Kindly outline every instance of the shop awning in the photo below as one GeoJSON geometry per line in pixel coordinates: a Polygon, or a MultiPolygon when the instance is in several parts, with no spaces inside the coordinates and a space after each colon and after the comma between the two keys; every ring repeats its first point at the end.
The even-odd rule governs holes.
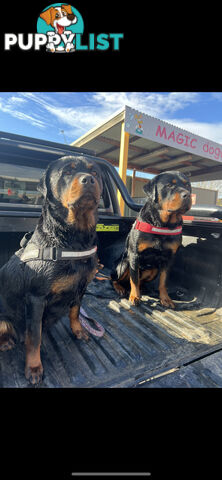
{"type": "Polygon", "coordinates": [[[190,180],[194,182],[208,180],[222,179],[222,145],[187,131],[179,127],[153,117],[125,105],[125,108],[114,115],[106,121],[92,129],[72,143],[73,146],[82,147],[95,152],[95,154],[105,159],[114,165],[119,167],[119,172],[125,184],[126,174],[126,169],[132,169],[149,173],[156,174],[169,170],[179,170],[190,176],[190,180]]]}

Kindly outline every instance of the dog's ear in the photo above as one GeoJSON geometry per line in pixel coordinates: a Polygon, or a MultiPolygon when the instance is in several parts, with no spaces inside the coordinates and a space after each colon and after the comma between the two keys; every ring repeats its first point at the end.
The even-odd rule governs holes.
{"type": "Polygon", "coordinates": [[[44,173],[40,180],[39,184],[37,186],[37,190],[42,194],[45,199],[47,194],[46,177],[46,173],[44,173]]]}
{"type": "Polygon", "coordinates": [[[149,196],[150,190],[150,185],[151,181],[149,179],[148,182],[143,186],[143,190],[146,195],[148,194],[149,196]]]}
{"type": "Polygon", "coordinates": [[[68,14],[72,14],[73,13],[72,10],[71,5],[61,5],[61,9],[62,7],[68,14]]]}
{"type": "Polygon", "coordinates": [[[152,199],[152,201],[156,202],[158,201],[157,196],[157,190],[155,178],[153,179],[148,181],[148,183],[144,185],[143,190],[144,192],[148,198],[152,199]]]}
{"type": "Polygon", "coordinates": [[[50,24],[52,19],[51,14],[51,13],[53,9],[53,7],[50,7],[50,8],[46,10],[40,14],[40,18],[42,18],[48,25],[50,24]]]}

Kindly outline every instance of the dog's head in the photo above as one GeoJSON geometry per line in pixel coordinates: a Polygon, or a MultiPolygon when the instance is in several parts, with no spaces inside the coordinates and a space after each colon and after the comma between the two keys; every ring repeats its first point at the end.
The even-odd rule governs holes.
{"type": "Polygon", "coordinates": [[[57,216],[62,216],[67,223],[73,223],[77,217],[89,214],[96,211],[99,203],[102,190],[102,180],[100,168],[95,162],[82,156],[65,156],[50,164],[40,181],[38,189],[42,194],[44,198],[53,208],[57,216]]]}
{"type": "Polygon", "coordinates": [[[174,213],[178,213],[183,214],[191,208],[192,201],[191,200],[191,185],[189,180],[187,176],[181,172],[175,171],[170,171],[159,174],[155,177],[149,182],[143,188],[146,195],[150,201],[156,205],[158,209],[169,214],[174,213]]]}
{"type": "Polygon", "coordinates": [[[52,26],[55,30],[60,35],[64,32],[65,28],[77,22],[77,18],[74,14],[72,10],[71,5],[61,5],[61,7],[51,7],[46,10],[40,14],[40,16],[47,24],[52,26]]]}

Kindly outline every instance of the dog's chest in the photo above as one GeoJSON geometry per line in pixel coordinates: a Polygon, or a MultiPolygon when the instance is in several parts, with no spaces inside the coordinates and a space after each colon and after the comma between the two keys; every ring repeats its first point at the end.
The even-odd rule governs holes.
{"type": "Polygon", "coordinates": [[[94,262],[89,261],[81,262],[74,262],[72,261],[66,265],[61,268],[58,268],[54,275],[51,283],[50,294],[54,296],[66,294],[70,292],[72,295],[76,292],[81,292],[82,289],[84,289],[85,285],[89,283],[93,277],[95,273],[95,269],[94,262]]]}
{"type": "Polygon", "coordinates": [[[65,275],[65,274],[60,276],[53,281],[51,287],[50,293],[56,295],[61,294],[64,292],[73,291],[75,287],[77,289],[80,282],[81,276],[78,272],[73,274],[65,275]]]}
{"type": "Polygon", "coordinates": [[[141,267],[144,268],[157,267],[159,268],[168,263],[171,258],[176,252],[178,248],[181,243],[181,239],[176,239],[169,237],[165,237],[161,236],[159,237],[155,236],[154,238],[150,237],[149,239],[142,239],[138,244],[139,262],[141,267]]]}

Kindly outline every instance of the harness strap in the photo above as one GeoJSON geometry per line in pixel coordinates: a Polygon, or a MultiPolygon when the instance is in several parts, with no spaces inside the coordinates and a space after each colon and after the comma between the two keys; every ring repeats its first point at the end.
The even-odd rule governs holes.
{"type": "Polygon", "coordinates": [[[167,227],[156,227],[146,222],[142,222],[137,220],[136,221],[134,225],[134,229],[147,233],[149,233],[161,235],[178,235],[182,233],[182,226],[177,227],[174,229],[170,229],[167,227]]]}
{"type": "Polygon", "coordinates": [[[26,262],[33,260],[49,260],[53,261],[64,260],[79,260],[86,259],[90,257],[95,254],[97,250],[97,246],[94,246],[92,249],[83,251],[75,251],[63,249],[55,247],[48,247],[38,248],[34,243],[29,243],[25,248],[25,249],[21,256],[21,261],[26,262]]]}

